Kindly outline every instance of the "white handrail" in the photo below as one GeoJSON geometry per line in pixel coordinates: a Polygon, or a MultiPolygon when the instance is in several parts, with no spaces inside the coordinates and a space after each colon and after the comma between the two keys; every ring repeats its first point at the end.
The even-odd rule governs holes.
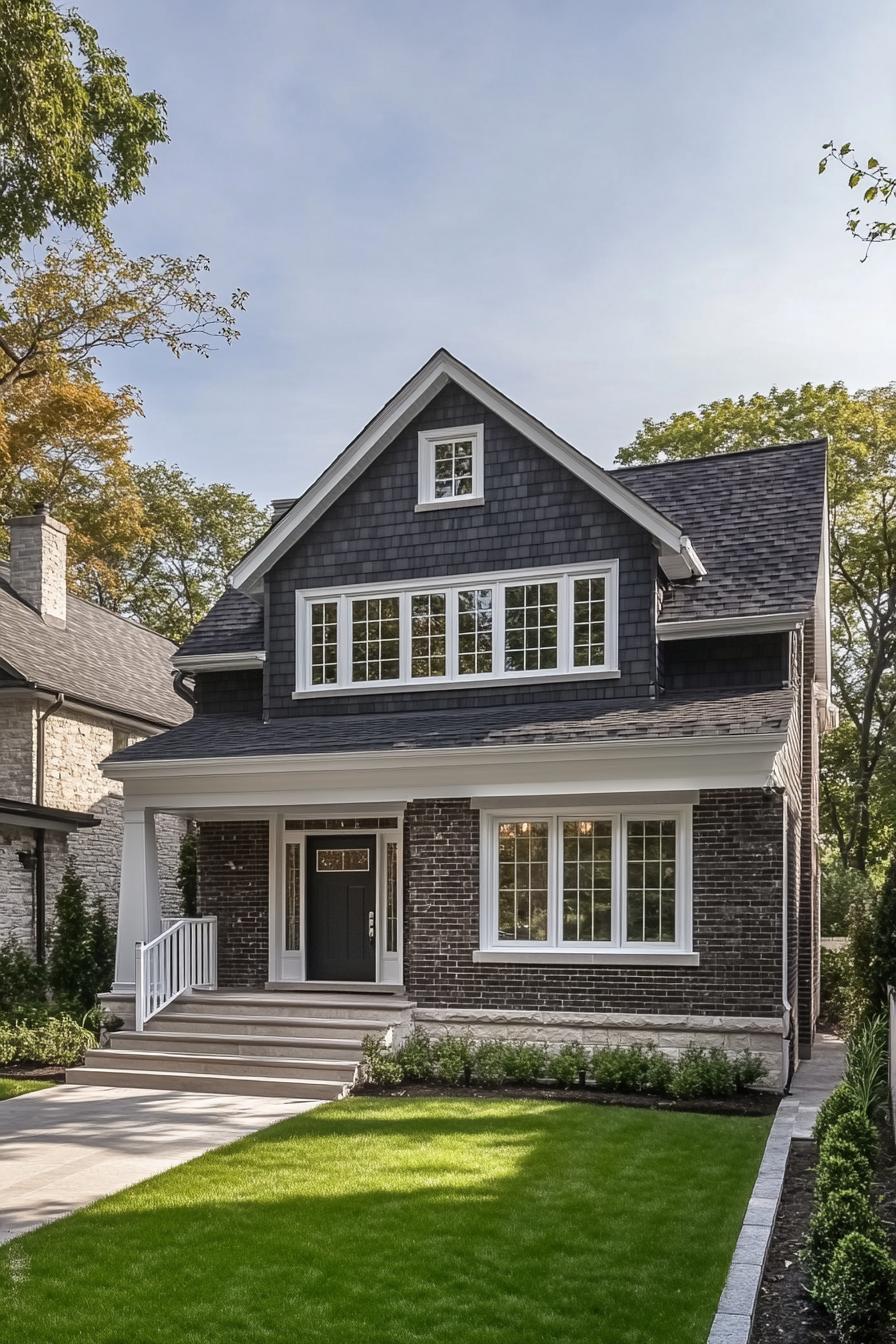
{"type": "Polygon", "coordinates": [[[136,1030],[141,1031],[149,1020],[190,988],[217,988],[217,919],[213,916],[162,921],[165,926],[162,933],[148,943],[137,942],[135,950],[135,1006],[136,1030]]]}

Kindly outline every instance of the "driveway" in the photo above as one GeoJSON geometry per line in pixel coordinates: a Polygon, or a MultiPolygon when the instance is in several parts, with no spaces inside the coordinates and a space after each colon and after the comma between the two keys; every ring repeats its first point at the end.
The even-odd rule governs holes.
{"type": "Polygon", "coordinates": [[[314,1101],[123,1088],[64,1085],[0,1102],[0,1243],[208,1151],[320,1104],[314,1101]]]}

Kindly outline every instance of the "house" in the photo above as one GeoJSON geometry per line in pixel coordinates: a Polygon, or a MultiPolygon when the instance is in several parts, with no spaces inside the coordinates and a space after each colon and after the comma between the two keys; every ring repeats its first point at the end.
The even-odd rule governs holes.
{"type": "MultiPolygon", "coordinates": [[[[176,693],[170,661],[174,645],[148,630],[67,592],[67,528],[43,507],[34,514],[10,520],[10,564],[0,566],[0,941],[12,935],[43,959],[56,896],[68,860],[84,878],[92,895],[100,897],[113,917],[117,907],[122,843],[122,801],[120,785],[103,777],[98,764],[112,752],[184,722],[192,712],[187,699],[176,693]]],[[[157,815],[161,901],[167,913],[174,914],[180,906],[175,880],[184,819],[157,815]]]]}
{"type": "Polygon", "coordinates": [[[103,769],[124,786],[126,827],[114,1009],[147,1029],[125,1033],[111,1057],[91,1059],[90,1079],[244,1090],[326,1089],[371,1025],[597,1043],[652,1040],[673,1053],[691,1041],[762,1052],[777,1087],[811,1051],[818,1006],[818,744],[837,716],[831,702],[825,441],[626,470],[605,471],[443,349],[436,352],[297,501],[280,501],[273,526],[236,568],[230,586],[172,660],[196,678],[197,716],[110,757],[103,769]],[[159,809],[198,821],[202,950],[170,948],[185,932],[160,932],[153,819],[159,809]]]}

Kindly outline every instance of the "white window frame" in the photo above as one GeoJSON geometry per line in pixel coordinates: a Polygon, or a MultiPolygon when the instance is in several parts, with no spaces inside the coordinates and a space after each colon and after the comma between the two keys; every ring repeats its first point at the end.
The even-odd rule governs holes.
{"type": "Polygon", "coordinates": [[[639,960],[647,963],[693,956],[692,901],[692,805],[651,805],[618,807],[584,804],[576,808],[524,807],[480,812],[480,949],[473,959],[533,961],[542,957],[551,961],[612,961],[639,960]],[[626,939],[627,863],[626,826],[629,821],[668,820],[676,822],[676,938],[674,942],[631,942],[626,939]],[[603,942],[565,941],[562,936],[563,886],[562,823],[568,820],[610,820],[612,828],[612,870],[611,939],[603,942]],[[501,940],[498,936],[499,902],[498,871],[498,828],[502,822],[548,821],[548,935],[546,940],[501,940]]]}
{"type": "Polygon", "coordinates": [[[484,504],[484,424],[472,425],[422,431],[418,432],[418,501],[415,512],[484,504]],[[437,498],[435,492],[435,444],[470,438],[472,442],[472,480],[471,495],[437,498]]]}
{"type": "Polygon", "coordinates": [[[548,681],[618,678],[618,561],[614,559],[594,563],[428,578],[393,584],[364,584],[341,589],[316,589],[296,592],[296,688],[292,698],[362,694],[381,691],[425,689],[432,686],[507,685],[548,681]],[[558,655],[555,669],[506,671],[504,667],[504,589],[521,585],[556,581],[558,585],[558,655]],[[399,597],[400,647],[400,677],[374,682],[351,682],[351,603],[353,599],[399,597]],[[445,592],[446,596],[447,673],[441,676],[419,678],[411,677],[410,600],[412,594],[445,592]],[[492,671],[488,673],[459,674],[457,592],[485,588],[493,589],[492,671]],[[605,662],[598,667],[574,667],[572,592],[575,579],[584,577],[605,578],[605,662]],[[337,683],[314,686],[311,681],[311,605],[324,601],[337,602],[337,683]]]}

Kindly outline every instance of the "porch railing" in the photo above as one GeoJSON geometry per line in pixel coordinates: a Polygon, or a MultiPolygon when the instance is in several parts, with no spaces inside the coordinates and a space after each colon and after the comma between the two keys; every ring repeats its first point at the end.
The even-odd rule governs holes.
{"type": "Polygon", "coordinates": [[[135,994],[136,1029],[141,1032],[148,1021],[183,993],[192,988],[217,988],[217,922],[214,916],[163,921],[163,932],[152,941],[136,943],[135,994]]]}

